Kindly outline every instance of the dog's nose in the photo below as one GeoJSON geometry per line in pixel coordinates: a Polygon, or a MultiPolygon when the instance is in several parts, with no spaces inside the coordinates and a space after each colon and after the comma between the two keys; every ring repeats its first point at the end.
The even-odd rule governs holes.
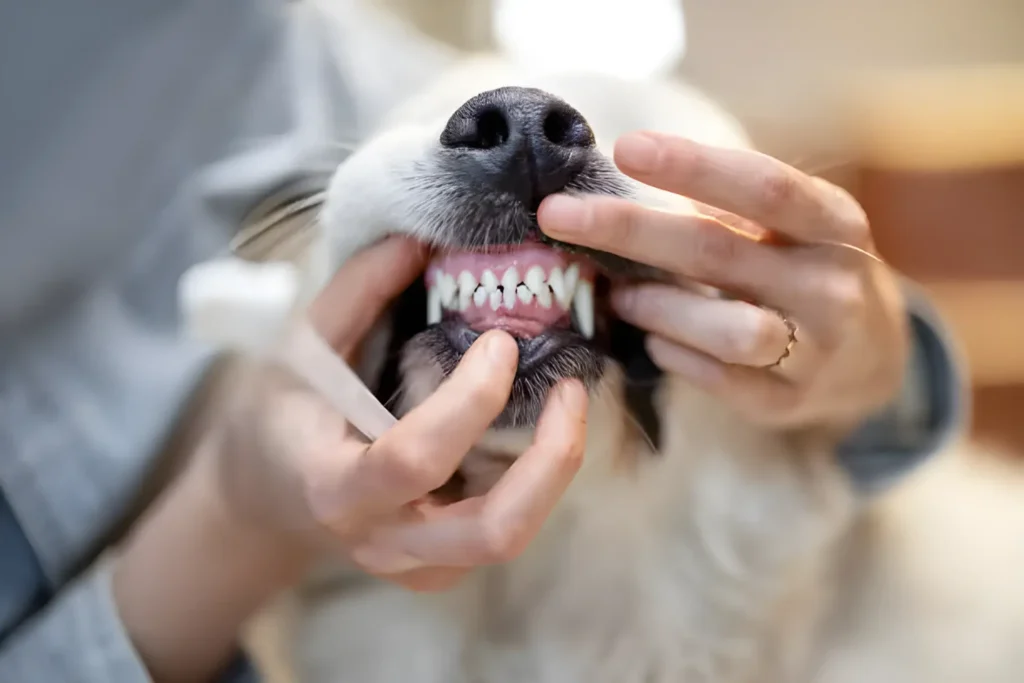
{"type": "Polygon", "coordinates": [[[462,105],[450,118],[441,135],[440,142],[443,147],[454,150],[462,150],[475,161],[472,167],[475,178],[498,190],[510,193],[525,204],[529,210],[535,210],[544,197],[562,190],[586,164],[589,155],[583,152],[595,145],[593,132],[581,114],[565,102],[541,90],[521,87],[506,87],[478,94],[462,105]]]}

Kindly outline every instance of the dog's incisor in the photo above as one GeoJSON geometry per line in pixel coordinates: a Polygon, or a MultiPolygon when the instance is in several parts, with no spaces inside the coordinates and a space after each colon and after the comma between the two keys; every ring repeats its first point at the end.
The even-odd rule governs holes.
{"type": "MultiPolygon", "coordinates": [[[[413,594],[340,565],[326,566],[291,598],[290,654],[300,683],[691,683],[776,683],[814,680],[816,670],[843,681],[843,667],[829,662],[830,642],[843,642],[846,653],[859,651],[854,618],[837,632],[836,599],[855,579],[841,571],[858,503],[823,436],[778,433],[746,423],[724,405],[673,377],[652,375],[632,332],[610,316],[603,297],[610,278],[659,276],[658,271],[613,256],[550,243],[538,235],[533,214],[541,198],[553,192],[605,193],[629,198],[663,210],[693,211],[685,199],[639,186],[615,170],[605,147],[629,129],[654,128],[716,145],[749,146],[742,129],[708,99],[685,87],[618,82],[598,77],[528,77],[497,60],[479,59],[463,64],[402,106],[336,170],[320,214],[321,248],[330,258],[323,276],[358,249],[389,233],[408,233],[434,246],[436,256],[423,281],[405,294],[371,352],[380,362],[367,370],[386,398],[397,389],[401,413],[435,389],[483,327],[500,326],[518,335],[521,359],[512,399],[480,449],[467,458],[459,475],[466,494],[482,493],[528,442],[544,393],[561,377],[578,377],[592,389],[585,464],[560,506],[525,553],[507,564],[477,570],[457,588],[442,594],[413,594]]],[[[872,674],[884,681],[884,665],[872,674]]]]}

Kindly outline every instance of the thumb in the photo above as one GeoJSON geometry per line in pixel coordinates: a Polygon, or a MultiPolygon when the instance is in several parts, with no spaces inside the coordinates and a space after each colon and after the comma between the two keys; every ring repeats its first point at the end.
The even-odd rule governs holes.
{"type": "Polygon", "coordinates": [[[319,294],[310,309],[310,316],[315,327],[329,344],[341,355],[348,356],[354,351],[390,303],[424,272],[428,251],[419,243],[407,237],[390,237],[361,251],[343,265],[319,294]]]}

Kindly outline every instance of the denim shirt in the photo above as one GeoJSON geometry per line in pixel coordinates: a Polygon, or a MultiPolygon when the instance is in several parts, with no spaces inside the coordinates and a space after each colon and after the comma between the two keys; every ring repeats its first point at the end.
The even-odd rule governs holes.
{"type": "MultiPolygon", "coordinates": [[[[385,48],[365,58],[373,64],[346,72],[337,66],[338,44],[353,41],[374,49],[363,28],[330,33],[298,3],[271,0],[111,0],[88,3],[29,0],[0,3],[0,236],[0,682],[134,683],[150,680],[122,625],[111,595],[109,562],[102,555],[102,538],[124,515],[175,415],[209,365],[209,351],[179,338],[175,284],[186,267],[221,252],[247,211],[266,195],[319,169],[324,141],[350,141],[374,112],[361,103],[383,99],[378,88],[366,98],[352,96],[353,85],[365,70],[376,77],[385,48]]],[[[915,357],[904,394],[843,447],[840,458],[860,487],[873,490],[931,453],[961,420],[955,369],[935,316],[914,298],[915,357]]],[[[224,679],[239,682],[252,673],[241,658],[224,679]]]]}

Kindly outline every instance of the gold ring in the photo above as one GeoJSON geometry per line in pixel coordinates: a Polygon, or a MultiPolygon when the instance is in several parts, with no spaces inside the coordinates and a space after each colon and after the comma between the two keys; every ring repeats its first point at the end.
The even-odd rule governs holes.
{"type": "Polygon", "coordinates": [[[786,325],[788,332],[788,337],[787,344],[777,360],[768,365],[762,367],[767,370],[777,368],[789,357],[797,341],[797,325],[784,314],[777,310],[762,306],[761,308],[775,314],[786,325]]]}

